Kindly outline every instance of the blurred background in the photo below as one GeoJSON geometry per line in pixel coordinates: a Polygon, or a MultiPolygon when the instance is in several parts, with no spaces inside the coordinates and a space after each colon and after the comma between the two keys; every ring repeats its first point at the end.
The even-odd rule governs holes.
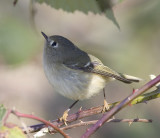
{"type": "MultiPolygon", "coordinates": [[[[117,81],[111,83],[106,86],[107,100],[109,103],[122,100],[131,93],[133,88],[138,88],[150,80],[149,75],[152,74],[158,75],[160,70],[160,0],[126,0],[114,6],[113,8],[115,16],[120,26],[120,30],[114,25],[112,21],[107,18],[103,15],[90,13],[86,14],[78,11],[71,13],[66,12],[61,9],[57,10],[50,7],[45,4],[40,4],[36,3],[32,6],[29,0],[19,0],[15,7],[12,0],[1,0],[0,3],[0,104],[4,104],[8,108],[16,108],[18,111],[26,113],[32,113],[47,120],[53,120],[61,116],[65,110],[71,105],[73,101],[62,96],[54,92],[54,91],[44,75],[42,63],[42,55],[44,40],[40,32],[42,31],[49,35],[61,35],[66,37],[76,44],[80,48],[98,57],[102,60],[104,64],[119,72],[125,73],[143,78],[145,80],[138,84],[127,85],[117,81]],[[30,8],[34,5],[35,14],[34,19],[30,8]]],[[[119,118],[140,118],[153,119],[153,124],[138,123],[134,123],[130,126],[126,123],[112,123],[106,124],[91,137],[95,138],[99,137],[103,138],[110,137],[128,137],[132,138],[143,137],[147,138],[150,137],[159,138],[160,121],[159,116],[160,116],[159,99],[155,99],[147,103],[129,106],[120,112],[114,117],[119,118]]],[[[72,109],[70,113],[74,113],[81,107],[85,109],[103,104],[103,94],[101,93],[89,100],[81,101],[72,109]]],[[[66,131],[71,137],[80,137],[85,131],[87,127],[82,127],[66,131]]],[[[27,125],[39,123],[28,119],[24,120],[27,125]]],[[[14,116],[10,117],[10,121],[18,124],[19,121],[14,116]]],[[[103,115],[98,115],[91,118],[83,119],[86,120],[98,119],[103,115]]],[[[52,137],[51,135],[46,135],[47,138],[52,137]]],[[[54,137],[60,137],[57,133],[54,137]]]]}

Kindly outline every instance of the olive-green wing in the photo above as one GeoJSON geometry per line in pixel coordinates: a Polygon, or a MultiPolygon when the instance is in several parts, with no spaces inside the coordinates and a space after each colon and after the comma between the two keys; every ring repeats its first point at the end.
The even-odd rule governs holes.
{"type": "Polygon", "coordinates": [[[71,68],[69,69],[79,70],[90,73],[95,73],[103,76],[107,78],[109,77],[123,82],[126,83],[139,82],[140,79],[132,76],[126,75],[119,73],[118,73],[106,66],[104,66],[102,62],[97,58],[91,55],[84,55],[82,56],[77,57],[79,58],[75,58],[71,60],[67,61],[63,63],[66,67],[71,68]]]}
{"type": "Polygon", "coordinates": [[[142,79],[139,79],[139,78],[128,75],[123,74],[119,73],[118,73],[115,71],[106,66],[103,65],[101,61],[97,58],[91,55],[90,54],[90,58],[92,62],[93,66],[93,68],[90,68],[90,72],[102,75],[102,76],[107,77],[115,78],[115,79],[123,82],[126,83],[138,82],[142,79]]]}

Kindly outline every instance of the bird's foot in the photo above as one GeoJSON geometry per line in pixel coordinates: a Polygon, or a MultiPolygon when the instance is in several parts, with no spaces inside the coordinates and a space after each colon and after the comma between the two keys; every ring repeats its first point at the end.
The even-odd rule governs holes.
{"type": "Polygon", "coordinates": [[[64,122],[64,123],[67,127],[67,120],[69,109],[67,109],[63,114],[61,118],[58,119],[62,122],[64,122]]]}
{"type": "Polygon", "coordinates": [[[109,110],[110,107],[107,101],[104,99],[104,103],[103,107],[102,112],[103,113],[109,110]]]}

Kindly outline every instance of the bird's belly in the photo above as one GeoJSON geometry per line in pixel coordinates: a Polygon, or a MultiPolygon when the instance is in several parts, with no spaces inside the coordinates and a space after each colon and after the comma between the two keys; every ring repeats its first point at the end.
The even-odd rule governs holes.
{"type": "Polygon", "coordinates": [[[62,68],[45,67],[45,73],[49,81],[52,85],[55,91],[68,98],[75,100],[81,100],[89,98],[97,93],[98,93],[104,88],[106,81],[105,79],[98,75],[91,73],[84,73],[86,72],[75,70],[77,71],[64,67],[66,68],[60,69],[62,68]]]}

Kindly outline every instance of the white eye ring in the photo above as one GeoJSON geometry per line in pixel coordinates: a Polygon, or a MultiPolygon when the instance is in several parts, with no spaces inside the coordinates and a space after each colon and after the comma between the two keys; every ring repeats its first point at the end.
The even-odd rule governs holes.
{"type": "Polygon", "coordinates": [[[58,47],[58,43],[52,40],[50,43],[50,47],[51,45],[52,47],[57,48],[58,47]]]}

